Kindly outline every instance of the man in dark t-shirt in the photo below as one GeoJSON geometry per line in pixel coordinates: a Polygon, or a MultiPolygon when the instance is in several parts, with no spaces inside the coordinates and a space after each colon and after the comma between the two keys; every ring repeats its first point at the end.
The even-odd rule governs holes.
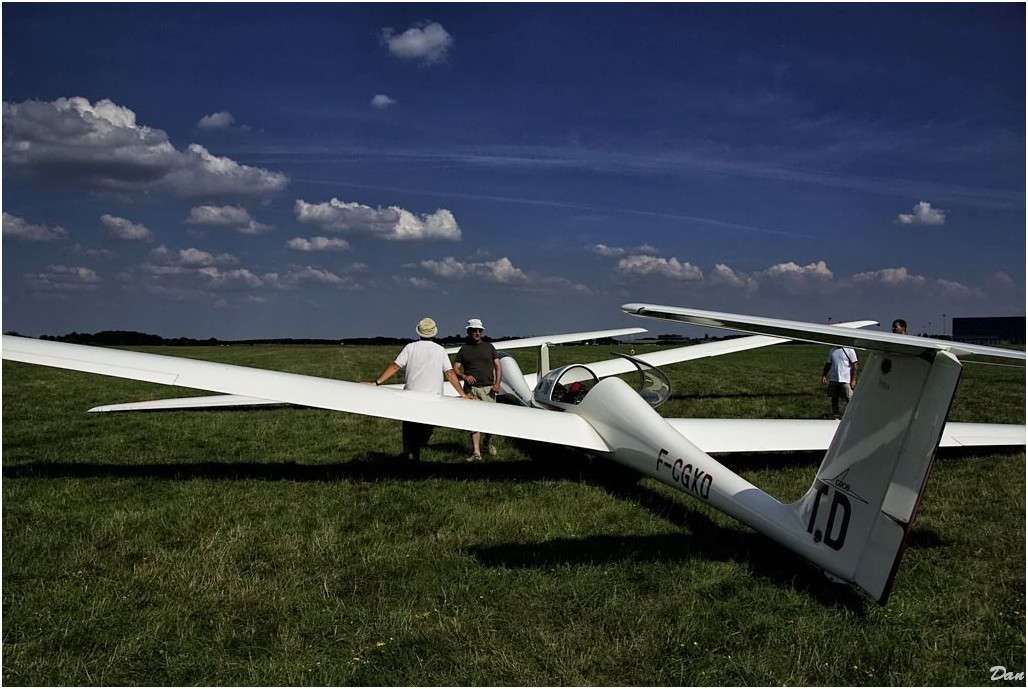
{"type": "MultiPolygon", "coordinates": [[[[479,399],[488,402],[495,402],[502,378],[502,372],[499,359],[495,347],[490,343],[483,340],[484,327],[480,319],[472,318],[467,323],[468,340],[459,350],[454,361],[454,368],[459,379],[463,381],[465,391],[479,399]]],[[[468,461],[482,461],[481,450],[482,433],[472,432],[473,453],[468,461]]],[[[491,456],[497,456],[497,451],[491,440],[491,435],[485,434],[485,446],[491,456]]]]}

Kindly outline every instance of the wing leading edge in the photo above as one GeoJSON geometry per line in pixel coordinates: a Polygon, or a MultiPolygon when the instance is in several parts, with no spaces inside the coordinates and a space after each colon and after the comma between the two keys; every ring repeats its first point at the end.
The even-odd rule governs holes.
{"type": "Polygon", "coordinates": [[[845,346],[917,356],[943,351],[949,352],[960,361],[1011,366],[1025,367],[1026,357],[1025,352],[907,335],[848,329],[837,325],[821,325],[789,320],[768,318],[652,304],[630,303],[621,307],[624,312],[638,316],[666,320],[673,320],[694,325],[781,337],[808,342],[845,346]]]}

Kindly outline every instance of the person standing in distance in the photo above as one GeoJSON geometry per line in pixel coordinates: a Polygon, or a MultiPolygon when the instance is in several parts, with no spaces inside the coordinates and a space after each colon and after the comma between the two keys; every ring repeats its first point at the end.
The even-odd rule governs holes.
{"type": "Polygon", "coordinates": [[[895,334],[907,334],[907,322],[903,319],[897,319],[892,322],[891,328],[891,332],[895,334]]]}
{"type": "MultiPolygon", "coordinates": [[[[433,341],[439,331],[433,318],[425,317],[417,324],[416,329],[419,340],[411,342],[404,347],[396,358],[370,385],[380,386],[402,368],[406,368],[404,389],[443,395],[444,379],[449,381],[461,398],[471,398],[463,390],[443,347],[433,341]]],[[[414,462],[419,461],[422,448],[426,446],[434,430],[433,426],[414,422],[402,421],[403,459],[414,462]]]]}
{"type": "Polygon", "coordinates": [[[841,419],[840,400],[844,395],[848,403],[851,400],[857,383],[858,360],[855,349],[847,347],[834,347],[829,352],[828,359],[824,365],[821,380],[822,385],[827,385],[831,403],[833,418],[841,419]]]}
{"type": "MultiPolygon", "coordinates": [[[[499,359],[495,347],[490,343],[483,340],[484,326],[479,318],[470,318],[466,327],[468,338],[455,357],[453,368],[464,385],[464,391],[469,393],[472,397],[488,402],[495,402],[501,387],[502,372],[499,359]]],[[[477,432],[472,433],[473,454],[467,460],[473,462],[482,461],[481,448],[484,439],[486,449],[491,456],[497,456],[497,450],[490,436],[477,432]]]]}

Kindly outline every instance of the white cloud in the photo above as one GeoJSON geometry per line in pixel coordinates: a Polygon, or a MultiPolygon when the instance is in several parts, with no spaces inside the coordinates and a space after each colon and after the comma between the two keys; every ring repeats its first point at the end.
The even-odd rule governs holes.
{"type": "Polygon", "coordinates": [[[357,290],[364,289],[349,276],[341,276],[334,272],[326,269],[313,266],[290,265],[285,275],[281,276],[275,275],[279,288],[291,288],[303,283],[332,286],[342,289],[357,290]]]}
{"type": "Polygon", "coordinates": [[[192,247],[176,251],[162,245],[150,251],[151,260],[160,266],[199,267],[218,265],[234,265],[239,263],[238,259],[232,254],[224,253],[217,255],[192,247]]]}
{"type": "Polygon", "coordinates": [[[353,202],[344,202],[333,197],[329,202],[311,204],[299,198],[295,203],[294,210],[298,222],[315,224],[325,231],[349,231],[366,234],[379,239],[401,241],[460,241],[461,231],[451,211],[443,209],[418,217],[409,211],[395,206],[374,208],[353,202]]]}
{"type": "Polygon", "coordinates": [[[728,286],[753,291],[757,289],[758,285],[757,281],[753,277],[735,271],[724,263],[717,263],[709,275],[709,280],[711,284],[728,286]]]}
{"type": "Polygon", "coordinates": [[[225,195],[270,196],[287,187],[288,179],[284,174],[240,164],[228,158],[214,156],[203,146],[192,144],[183,151],[175,150],[164,131],[137,124],[134,111],[107,100],[90,103],[86,98],[58,98],[53,102],[30,101],[3,104],[3,166],[5,171],[45,182],[140,197],[162,195],[184,198],[199,198],[225,195]]]}
{"type": "Polygon", "coordinates": [[[695,281],[703,279],[703,273],[699,268],[687,262],[680,262],[675,256],[669,259],[648,255],[630,255],[618,261],[617,270],[620,274],[629,275],[654,276],[677,280],[695,281]]]}
{"type": "Polygon", "coordinates": [[[501,258],[494,261],[468,262],[461,262],[452,257],[448,257],[440,261],[432,260],[424,260],[420,262],[421,267],[438,277],[448,279],[457,280],[472,278],[498,284],[505,284],[524,283],[528,282],[528,277],[522,270],[518,268],[506,257],[501,258]]]}
{"type": "Polygon", "coordinates": [[[3,211],[2,218],[2,233],[3,239],[40,242],[49,242],[62,240],[68,238],[68,231],[61,226],[50,226],[39,224],[32,224],[21,218],[3,211]]]}
{"type": "Polygon", "coordinates": [[[854,284],[861,285],[877,284],[893,287],[906,285],[921,286],[926,283],[926,277],[910,274],[904,266],[897,268],[887,268],[855,274],[851,278],[854,284]]]}
{"type": "Polygon", "coordinates": [[[286,247],[291,250],[304,252],[325,251],[341,251],[349,249],[350,245],[347,241],[336,238],[328,238],[320,236],[308,238],[296,237],[286,242],[286,247]]]}
{"type": "Polygon", "coordinates": [[[221,111],[202,117],[197,124],[198,128],[207,130],[224,129],[231,127],[235,122],[234,118],[229,112],[221,111]]]}
{"type": "Polygon", "coordinates": [[[592,252],[602,256],[610,258],[623,256],[627,254],[657,254],[657,249],[649,245],[642,245],[630,248],[617,247],[613,247],[602,244],[596,244],[589,247],[592,252]]]}
{"type": "Polygon", "coordinates": [[[397,104],[397,101],[384,94],[376,94],[371,101],[372,106],[378,109],[385,109],[397,104]]]}
{"type": "Polygon", "coordinates": [[[25,279],[30,289],[36,292],[47,293],[62,293],[86,290],[91,291],[98,289],[98,284],[101,280],[95,271],[89,268],[78,266],[50,265],[47,271],[26,274],[25,279]]]}
{"type": "Polygon", "coordinates": [[[247,269],[242,268],[223,270],[215,266],[205,266],[196,272],[209,281],[211,287],[218,288],[230,288],[237,287],[252,288],[261,287],[264,283],[260,278],[247,269]]]}
{"type": "Polygon", "coordinates": [[[802,266],[790,261],[772,266],[760,272],[761,275],[773,279],[804,280],[810,279],[821,280],[832,280],[834,275],[823,260],[802,266]]]}
{"type": "Polygon", "coordinates": [[[430,22],[417,25],[396,36],[394,29],[390,28],[383,28],[380,34],[383,42],[392,54],[402,59],[423,60],[425,64],[433,64],[445,61],[448,51],[452,48],[454,41],[453,37],[437,22],[430,22]]]}
{"type": "MultiPolygon", "coordinates": [[[[259,275],[246,268],[238,267],[239,260],[231,253],[216,254],[193,247],[179,250],[174,250],[162,245],[150,251],[150,262],[143,263],[137,269],[143,289],[148,293],[175,300],[204,300],[210,302],[220,298],[219,292],[237,292],[277,286],[276,274],[259,275]]],[[[126,279],[133,279],[131,274],[126,279]]]]}
{"type": "Polygon", "coordinates": [[[984,296],[982,290],[976,287],[970,287],[959,282],[947,280],[940,278],[935,280],[934,292],[949,297],[980,297],[984,296]]]}
{"type": "Polygon", "coordinates": [[[1003,287],[1014,287],[1014,282],[1010,275],[1003,271],[998,271],[991,275],[993,282],[1003,287]]]}
{"type": "Polygon", "coordinates": [[[185,222],[188,224],[218,228],[228,228],[240,234],[253,235],[263,234],[272,231],[272,227],[254,220],[247,210],[240,206],[221,206],[203,205],[192,208],[185,222]]]}
{"type": "Polygon", "coordinates": [[[430,289],[435,287],[436,283],[428,279],[414,276],[409,276],[404,278],[396,277],[395,280],[397,283],[407,285],[416,289],[430,289]]]}
{"type": "Polygon", "coordinates": [[[911,214],[899,214],[897,218],[897,223],[908,225],[944,225],[946,218],[946,211],[932,208],[931,204],[927,202],[922,201],[915,205],[911,214]]]}
{"type": "Polygon", "coordinates": [[[117,257],[116,253],[107,249],[101,249],[85,246],[77,243],[73,248],[74,252],[94,259],[109,260],[117,257]]]}
{"type": "Polygon", "coordinates": [[[132,222],[126,219],[108,214],[101,215],[101,221],[107,230],[107,235],[112,238],[125,241],[143,241],[151,239],[152,235],[151,231],[144,225],[132,222]]]}

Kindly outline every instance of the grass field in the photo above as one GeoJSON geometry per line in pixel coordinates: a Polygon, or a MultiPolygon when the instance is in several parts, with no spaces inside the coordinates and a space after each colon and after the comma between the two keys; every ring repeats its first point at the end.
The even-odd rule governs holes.
{"type": "MultiPolygon", "coordinates": [[[[185,395],[192,391],[3,362],[3,683],[21,685],[1024,685],[1021,681],[991,681],[991,667],[1025,671],[1025,451],[943,454],[937,463],[890,601],[885,607],[827,580],[810,566],[734,520],[663,485],[558,447],[500,440],[501,457],[475,466],[463,462],[470,445],[464,433],[439,428],[421,466],[398,465],[399,422],[306,409],[87,415],[85,409],[100,404],[185,395]]],[[[826,348],[795,344],[670,367],[677,393],[660,411],[667,416],[824,418],[829,402],[817,384],[826,348]]],[[[353,380],[371,380],[396,353],[392,348],[253,346],[148,350],[353,380]]],[[[1025,423],[1024,370],[967,366],[950,419],[964,421],[1025,423]]],[[[820,455],[725,456],[725,464],[780,499],[793,501],[810,486],[820,455]]],[[[607,358],[607,347],[555,347],[552,364],[607,358]]]]}

